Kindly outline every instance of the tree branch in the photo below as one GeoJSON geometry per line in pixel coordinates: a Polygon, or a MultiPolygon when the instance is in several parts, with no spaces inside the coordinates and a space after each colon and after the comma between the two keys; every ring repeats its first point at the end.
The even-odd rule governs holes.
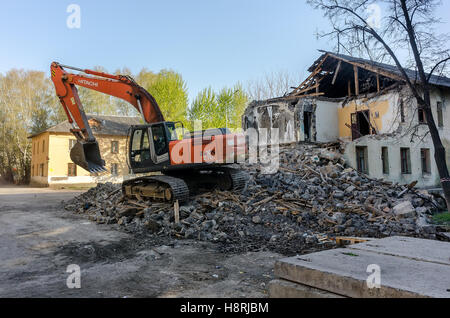
{"type": "Polygon", "coordinates": [[[440,64],[445,63],[450,60],[450,57],[448,57],[444,59],[437,63],[432,69],[427,78],[427,81],[428,83],[434,71],[438,68],[440,64]]]}

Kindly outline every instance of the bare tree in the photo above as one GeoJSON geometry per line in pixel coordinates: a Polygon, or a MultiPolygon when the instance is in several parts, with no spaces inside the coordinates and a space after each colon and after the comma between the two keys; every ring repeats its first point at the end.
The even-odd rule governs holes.
{"type": "Polygon", "coordinates": [[[431,91],[430,79],[437,71],[445,75],[450,57],[450,51],[448,47],[448,34],[439,34],[435,28],[440,22],[435,16],[435,9],[441,5],[441,1],[435,0],[380,0],[376,1],[364,0],[307,0],[313,7],[324,11],[324,15],[330,20],[332,27],[330,32],[319,34],[319,36],[330,36],[336,40],[336,49],[351,54],[357,53],[368,57],[373,60],[380,61],[388,60],[395,63],[404,81],[417,102],[418,108],[423,110],[435,150],[435,159],[448,208],[450,206],[450,178],[446,162],[445,149],[442,142],[432,114],[430,97],[431,91]],[[407,67],[416,70],[413,77],[407,67]],[[406,56],[404,64],[400,62],[402,55],[406,56]],[[388,12],[387,16],[381,14],[382,7],[384,12],[388,12]]]}
{"type": "Polygon", "coordinates": [[[278,97],[282,96],[289,92],[293,86],[302,80],[300,73],[296,74],[286,71],[276,71],[278,72],[267,73],[261,78],[257,80],[249,81],[247,85],[247,93],[251,100],[263,100],[271,98],[278,97]]]}
{"type": "Polygon", "coordinates": [[[43,72],[34,71],[12,70],[4,75],[0,73],[0,175],[8,182],[28,183],[30,176],[31,146],[29,135],[47,129],[51,124],[53,119],[57,119],[59,106],[50,81],[43,72]]]}

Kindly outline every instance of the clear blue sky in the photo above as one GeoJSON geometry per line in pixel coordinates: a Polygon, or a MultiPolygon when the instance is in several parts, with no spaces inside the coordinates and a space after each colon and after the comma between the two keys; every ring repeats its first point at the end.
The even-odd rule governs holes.
{"type": "MultiPolygon", "coordinates": [[[[201,88],[211,86],[216,89],[259,78],[269,71],[288,70],[306,75],[306,69],[319,55],[317,48],[331,49],[333,44],[314,38],[316,29],[325,29],[327,22],[319,11],[314,10],[301,0],[150,0],[104,1],[66,0],[50,1],[0,0],[0,72],[5,72],[12,68],[34,69],[48,72],[51,60],[83,68],[91,68],[99,64],[112,72],[119,68],[128,67],[135,73],[144,67],[156,72],[166,67],[181,73],[187,83],[191,100],[201,88]],[[81,29],[70,29],[66,26],[67,6],[73,2],[81,7],[81,29]]],[[[450,1],[444,1],[441,13],[446,21],[450,21],[450,1]]],[[[449,29],[448,23],[441,27],[449,29]]]]}

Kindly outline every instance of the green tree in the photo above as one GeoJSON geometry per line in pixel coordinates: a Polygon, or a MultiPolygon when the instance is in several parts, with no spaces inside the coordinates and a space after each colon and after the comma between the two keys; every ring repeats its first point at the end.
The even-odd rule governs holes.
{"type": "Polygon", "coordinates": [[[143,87],[147,89],[155,82],[158,76],[158,74],[153,73],[155,72],[150,71],[146,68],[144,68],[137,74],[136,79],[136,81],[143,87]]]}
{"type": "Polygon", "coordinates": [[[244,111],[248,101],[248,96],[242,88],[241,84],[237,84],[232,88],[224,88],[217,94],[213,91],[211,87],[203,90],[199,93],[193,102],[189,114],[190,121],[198,120],[202,121],[202,125],[203,129],[216,128],[241,128],[241,117],[244,111]]]}
{"type": "Polygon", "coordinates": [[[218,96],[218,100],[220,115],[223,120],[221,127],[224,127],[236,129],[241,128],[241,118],[247,105],[249,98],[245,91],[240,83],[237,83],[232,89],[225,88],[221,90],[218,96]]]}
{"type": "Polygon", "coordinates": [[[164,116],[165,120],[170,121],[178,121],[185,122],[186,120],[188,105],[188,96],[187,87],[185,82],[180,74],[170,70],[161,70],[155,77],[151,74],[143,76],[144,82],[140,84],[155,98],[164,116]]]}
{"type": "Polygon", "coordinates": [[[192,127],[193,121],[198,120],[202,122],[202,129],[217,128],[218,122],[220,117],[218,116],[219,109],[217,97],[214,91],[209,87],[199,92],[197,96],[194,100],[189,111],[190,128],[192,127]]]}

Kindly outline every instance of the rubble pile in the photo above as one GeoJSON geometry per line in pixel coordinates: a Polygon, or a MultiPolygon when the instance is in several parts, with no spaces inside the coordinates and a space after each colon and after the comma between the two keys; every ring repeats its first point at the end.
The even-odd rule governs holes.
{"type": "Polygon", "coordinates": [[[88,215],[89,219],[98,223],[119,224],[131,231],[147,231],[153,235],[221,242],[228,251],[254,250],[268,248],[288,255],[330,246],[334,244],[333,238],[337,236],[379,237],[403,235],[435,239],[440,229],[430,223],[430,216],[443,206],[443,199],[434,197],[423,190],[415,190],[413,185],[400,185],[381,180],[370,179],[351,168],[346,168],[337,144],[321,146],[297,145],[280,149],[279,170],[273,174],[265,174],[266,168],[261,165],[242,165],[242,169],[248,173],[249,179],[244,189],[240,192],[216,191],[196,195],[187,203],[179,207],[164,203],[154,203],[123,198],[119,185],[101,184],[65,204],[67,210],[88,215]]]}

